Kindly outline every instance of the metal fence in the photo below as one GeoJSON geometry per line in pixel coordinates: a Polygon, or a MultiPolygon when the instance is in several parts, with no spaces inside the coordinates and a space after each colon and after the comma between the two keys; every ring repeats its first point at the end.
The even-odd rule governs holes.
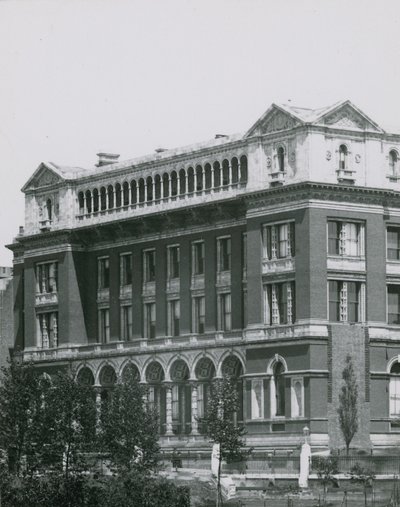
{"type": "Polygon", "coordinates": [[[251,473],[286,474],[298,474],[300,470],[300,460],[299,456],[291,455],[273,455],[270,453],[251,453],[246,461],[223,464],[223,471],[229,473],[236,473],[234,472],[242,473],[246,472],[251,473]]]}
{"type": "Polygon", "coordinates": [[[400,475],[400,456],[368,455],[363,455],[355,456],[349,455],[351,456],[336,456],[339,473],[350,473],[351,469],[358,463],[362,468],[371,470],[376,475],[400,475]]]}

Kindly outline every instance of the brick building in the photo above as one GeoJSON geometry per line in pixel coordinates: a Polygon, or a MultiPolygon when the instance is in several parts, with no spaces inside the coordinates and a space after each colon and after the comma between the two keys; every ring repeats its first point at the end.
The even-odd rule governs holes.
{"type": "Polygon", "coordinates": [[[243,135],[219,135],[212,141],[172,150],[158,150],[151,156],[120,162],[117,155],[102,153],[96,166],[86,170],[42,162],[23,188],[26,198],[26,225],[10,247],[14,253],[15,340],[24,357],[45,368],[71,367],[81,381],[94,385],[99,397],[106,399],[113,384],[130,368],[149,389],[149,402],[159,407],[161,444],[206,446],[201,423],[212,379],[227,373],[237,376],[243,405],[236,417],[246,423],[248,444],[262,448],[293,447],[299,444],[304,426],[310,427],[313,447],[343,447],[337,423],[337,405],[345,356],[350,353],[355,363],[358,381],[360,429],[352,444],[359,447],[388,446],[398,441],[400,400],[400,135],[389,134],[348,101],[317,110],[274,105],[243,135]]]}

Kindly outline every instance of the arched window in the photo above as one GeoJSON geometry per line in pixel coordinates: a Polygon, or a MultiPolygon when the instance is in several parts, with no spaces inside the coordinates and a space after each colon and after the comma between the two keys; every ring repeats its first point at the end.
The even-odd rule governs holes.
{"type": "Polygon", "coordinates": [[[163,176],[163,197],[165,198],[169,197],[169,175],[166,173],[164,173],[163,176]]]}
{"type": "Polygon", "coordinates": [[[135,180],[132,180],[131,183],[131,203],[133,204],[137,204],[137,184],[135,180]]]}
{"type": "Polygon", "coordinates": [[[52,221],[53,217],[53,212],[52,201],[51,199],[47,199],[46,204],[47,219],[50,221],[52,221]]]}
{"type": "Polygon", "coordinates": [[[148,202],[153,200],[153,180],[151,176],[150,176],[146,178],[147,194],[147,200],[148,202]]]}
{"type": "Polygon", "coordinates": [[[247,182],[248,174],[248,165],[247,158],[244,154],[240,159],[240,183],[245,183],[247,182]]]}
{"type": "Polygon", "coordinates": [[[190,193],[194,192],[194,171],[192,167],[189,167],[188,170],[188,193],[190,193]]]}
{"type": "Polygon", "coordinates": [[[344,145],[340,145],[339,150],[339,169],[344,170],[347,168],[347,161],[348,151],[346,146],[344,145]]]}
{"type": "Polygon", "coordinates": [[[145,179],[141,178],[139,180],[139,202],[141,203],[145,201],[145,189],[144,180],[145,179]]]}
{"type": "Polygon", "coordinates": [[[106,189],[105,187],[101,187],[100,192],[100,202],[101,210],[106,210],[107,206],[106,189]]]}
{"type": "Polygon", "coordinates": [[[395,150],[391,150],[389,153],[389,166],[390,174],[393,175],[397,175],[398,169],[398,158],[399,160],[398,154],[395,150]]]}
{"type": "Polygon", "coordinates": [[[155,183],[155,198],[156,200],[161,199],[161,178],[159,174],[157,174],[154,179],[155,183]]]}
{"type": "Polygon", "coordinates": [[[78,193],[79,212],[81,214],[85,213],[84,212],[84,195],[82,191],[78,193]]]}
{"type": "Polygon", "coordinates": [[[86,211],[87,213],[91,213],[92,211],[92,198],[91,191],[89,190],[87,190],[85,194],[86,200],[86,211]]]}
{"type": "Polygon", "coordinates": [[[222,165],[222,177],[223,183],[222,181],[223,186],[225,186],[229,184],[229,161],[225,159],[224,158],[222,165]]]}
{"type": "Polygon", "coordinates": [[[179,172],[180,190],[180,195],[182,195],[186,193],[186,173],[184,169],[181,169],[179,172]]]}
{"type": "Polygon", "coordinates": [[[205,164],[205,189],[210,189],[212,186],[212,176],[211,167],[209,163],[205,164]]]}
{"type": "Polygon", "coordinates": [[[121,184],[119,183],[117,183],[115,187],[115,206],[117,207],[121,207],[121,199],[122,195],[121,188],[121,184]]]}
{"type": "Polygon", "coordinates": [[[391,367],[390,371],[389,390],[389,411],[390,417],[400,417],[400,362],[395,362],[391,367]]]}
{"type": "Polygon", "coordinates": [[[110,209],[114,208],[114,190],[112,185],[109,185],[107,189],[108,201],[108,209],[110,209]]]}
{"type": "Polygon", "coordinates": [[[283,374],[285,371],[285,366],[281,361],[277,361],[273,366],[271,382],[271,413],[272,417],[285,416],[285,378],[283,374]]]}
{"type": "Polygon", "coordinates": [[[235,156],[231,161],[232,173],[232,184],[234,184],[238,183],[239,178],[238,171],[238,160],[235,156]]]}
{"type": "Polygon", "coordinates": [[[129,186],[128,182],[124,182],[123,185],[123,204],[124,206],[128,206],[129,204],[129,186]]]}
{"type": "Polygon", "coordinates": [[[279,147],[277,151],[278,170],[281,172],[284,172],[285,170],[285,152],[283,147],[279,147]]]}
{"type": "Polygon", "coordinates": [[[176,196],[178,193],[178,179],[176,171],[172,171],[171,176],[171,196],[176,196]]]}
{"type": "Polygon", "coordinates": [[[196,169],[196,191],[202,191],[203,189],[203,170],[201,166],[197,164],[196,169]]]}
{"type": "Polygon", "coordinates": [[[217,160],[213,165],[214,171],[214,188],[217,188],[221,186],[221,169],[220,164],[217,160]]]}
{"type": "Polygon", "coordinates": [[[94,189],[93,192],[93,210],[94,212],[98,212],[99,208],[99,194],[97,189],[94,189]]]}

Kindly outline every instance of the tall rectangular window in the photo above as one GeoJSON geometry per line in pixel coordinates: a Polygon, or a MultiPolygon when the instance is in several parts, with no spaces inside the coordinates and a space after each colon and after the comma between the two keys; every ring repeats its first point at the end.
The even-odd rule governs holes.
{"type": "Polygon", "coordinates": [[[110,285],[110,274],[109,259],[108,257],[106,258],[99,258],[98,261],[98,289],[108,289],[110,285]]]}
{"type": "Polygon", "coordinates": [[[179,246],[171,246],[167,248],[168,258],[168,279],[174,279],[179,278],[180,270],[180,251],[179,246]]]}
{"type": "Polygon", "coordinates": [[[387,314],[387,320],[388,324],[400,324],[400,285],[388,285],[387,290],[388,295],[387,298],[388,304],[387,302],[388,307],[387,314]]]}
{"type": "Polygon", "coordinates": [[[400,260],[400,228],[392,227],[388,227],[387,232],[387,259],[392,260],[400,260]]]}
{"type": "Polygon", "coordinates": [[[144,274],[144,281],[147,282],[151,282],[155,281],[155,250],[147,250],[143,252],[143,260],[144,264],[143,268],[144,274]]]}
{"type": "Polygon", "coordinates": [[[336,322],[361,322],[365,321],[365,284],[361,282],[334,280],[331,280],[328,282],[329,304],[329,320],[336,322]]]}
{"type": "Polygon", "coordinates": [[[58,264],[57,262],[50,262],[46,263],[36,264],[36,292],[39,294],[43,294],[48,293],[57,292],[58,264]]]}
{"type": "Polygon", "coordinates": [[[109,309],[107,308],[103,308],[99,310],[99,339],[100,343],[108,343],[110,340],[110,330],[109,309]]]}
{"type": "Polygon", "coordinates": [[[180,332],[180,300],[170,300],[168,303],[168,336],[179,336],[180,332]]]}
{"type": "Polygon", "coordinates": [[[364,244],[364,224],[360,223],[352,222],[332,221],[328,220],[328,254],[332,255],[351,256],[363,256],[365,251],[364,244]]]}
{"type": "Polygon", "coordinates": [[[205,331],[205,298],[206,297],[202,296],[192,298],[193,310],[193,333],[203,334],[205,331]]]}
{"type": "Polygon", "coordinates": [[[145,303],[144,308],[144,334],[146,338],[155,338],[156,334],[156,305],[154,301],[149,303],[145,303]]]}
{"type": "Polygon", "coordinates": [[[294,257],[295,253],[295,226],[294,222],[286,222],[288,223],[283,223],[264,226],[263,231],[263,258],[270,260],[282,258],[294,257]]]}
{"type": "Polygon", "coordinates": [[[225,271],[230,271],[231,267],[231,238],[219,238],[217,246],[218,260],[218,272],[225,271]]]}
{"type": "Polygon", "coordinates": [[[131,340],[132,338],[132,306],[130,305],[125,305],[121,307],[121,339],[124,340],[131,340]]]}
{"type": "Polygon", "coordinates": [[[263,399],[264,395],[263,388],[263,379],[253,379],[251,382],[251,419],[258,419],[263,418],[263,399]]]}
{"type": "Polygon", "coordinates": [[[264,324],[271,325],[290,324],[295,322],[295,282],[283,282],[283,283],[264,284],[264,324]]]}
{"type": "Polygon", "coordinates": [[[133,284],[132,283],[132,255],[130,254],[121,254],[120,259],[120,278],[121,286],[125,286],[133,284]]]}
{"type": "Polygon", "coordinates": [[[219,295],[219,320],[220,330],[227,331],[231,330],[231,293],[224,293],[219,295]]]}
{"type": "Polygon", "coordinates": [[[204,241],[197,241],[192,244],[192,275],[199,275],[204,274],[204,241]]]}
{"type": "Polygon", "coordinates": [[[58,346],[58,312],[48,312],[44,313],[37,314],[38,334],[38,347],[46,349],[49,348],[54,348],[58,346]]]}

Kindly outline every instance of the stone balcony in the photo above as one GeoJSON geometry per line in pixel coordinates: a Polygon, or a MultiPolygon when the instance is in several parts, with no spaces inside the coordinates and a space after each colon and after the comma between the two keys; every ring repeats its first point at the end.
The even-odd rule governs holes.
{"type": "Polygon", "coordinates": [[[265,257],[262,261],[262,274],[271,274],[295,271],[295,257],[285,257],[287,258],[265,259],[265,257]]]}
{"type": "Polygon", "coordinates": [[[47,293],[37,293],[35,297],[35,305],[37,306],[41,306],[54,305],[58,304],[58,296],[57,292],[51,292],[47,293]]]}
{"type": "Polygon", "coordinates": [[[364,256],[346,256],[332,255],[328,255],[327,260],[327,270],[337,271],[360,272],[365,272],[366,268],[366,262],[364,256]]]}

